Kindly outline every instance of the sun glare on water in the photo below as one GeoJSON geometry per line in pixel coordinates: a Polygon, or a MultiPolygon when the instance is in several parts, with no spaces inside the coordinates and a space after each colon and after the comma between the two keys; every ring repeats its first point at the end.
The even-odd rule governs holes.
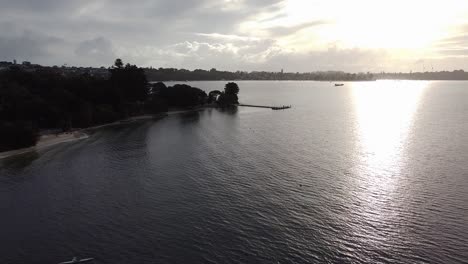
{"type": "MultiPolygon", "coordinates": [[[[356,148],[359,153],[355,169],[355,176],[350,183],[354,192],[354,200],[361,206],[358,215],[359,221],[367,221],[373,223],[386,223],[400,217],[397,211],[387,209],[401,206],[397,191],[405,186],[408,179],[408,154],[415,130],[414,124],[425,92],[430,85],[430,82],[422,81],[378,81],[365,83],[352,83],[350,92],[354,108],[354,121],[356,128],[356,148]]],[[[369,233],[376,229],[369,230],[359,225],[351,228],[354,235],[360,238],[363,244],[374,244],[369,238],[369,233]]]]}
{"type": "Polygon", "coordinates": [[[352,91],[357,124],[358,128],[358,135],[359,143],[364,163],[370,170],[384,171],[385,170],[394,170],[399,168],[401,164],[408,138],[411,132],[414,117],[418,107],[422,94],[429,82],[413,81],[379,81],[367,83],[357,83],[352,87],[352,91]]]}

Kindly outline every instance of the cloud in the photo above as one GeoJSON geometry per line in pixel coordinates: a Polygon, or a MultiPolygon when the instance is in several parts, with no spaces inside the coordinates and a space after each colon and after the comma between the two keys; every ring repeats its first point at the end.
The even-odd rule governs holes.
{"type": "Polygon", "coordinates": [[[304,52],[289,52],[277,54],[269,59],[268,64],[291,71],[308,72],[306,71],[338,70],[350,72],[362,72],[373,71],[378,72],[384,70],[388,67],[387,62],[389,55],[386,51],[377,49],[361,49],[357,48],[345,49],[341,49],[334,47],[330,47],[330,48],[323,50],[304,52]]]}
{"type": "Polygon", "coordinates": [[[447,56],[462,57],[468,57],[468,48],[453,48],[451,49],[442,49],[438,50],[438,53],[441,55],[447,56]]]}
{"type": "MultiPolygon", "coordinates": [[[[95,38],[104,34],[107,40],[112,42],[116,50],[141,49],[142,45],[160,48],[185,41],[201,41],[208,36],[196,36],[195,32],[217,32],[221,35],[235,35],[239,24],[257,13],[266,10],[273,10],[280,0],[229,1],[207,0],[141,0],[137,3],[133,1],[117,0],[40,0],[0,0],[0,28],[2,32],[2,44],[5,48],[0,53],[0,59],[8,59],[22,55],[40,63],[47,63],[66,62],[70,64],[91,63],[99,65],[97,60],[88,60],[82,58],[84,52],[91,45],[104,45],[104,41],[95,38]],[[18,37],[19,32],[29,31],[34,35],[34,42],[39,35],[51,35],[64,40],[60,49],[60,53],[49,52],[48,44],[38,39],[38,45],[29,45],[31,40],[24,43],[11,44],[22,39],[18,37]],[[15,37],[3,36],[5,30],[17,30],[15,37]],[[48,53],[49,59],[43,58],[44,53],[48,53]]],[[[96,54],[103,58],[111,55],[95,50],[96,54]]]]}
{"type": "Polygon", "coordinates": [[[295,34],[300,31],[309,28],[329,24],[329,22],[324,20],[315,20],[317,21],[312,21],[299,24],[292,26],[282,26],[272,27],[267,29],[271,37],[278,37],[291,35],[295,34]]]}
{"type": "Polygon", "coordinates": [[[455,34],[451,36],[445,38],[437,42],[435,46],[435,50],[439,58],[439,59],[448,58],[464,58],[468,57],[468,24],[460,26],[455,34]]]}
{"type": "Polygon", "coordinates": [[[468,29],[467,32],[460,35],[454,36],[447,38],[446,38],[441,41],[440,41],[439,45],[443,46],[444,45],[454,45],[467,46],[468,42],[468,29]]]}
{"type": "Polygon", "coordinates": [[[97,63],[105,61],[105,62],[112,61],[116,56],[113,50],[114,49],[111,42],[103,37],[98,37],[93,39],[82,41],[75,50],[75,54],[83,59],[83,58],[91,62],[97,63]]]}
{"type": "Polygon", "coordinates": [[[283,48],[273,40],[243,40],[239,42],[224,43],[220,42],[195,42],[186,41],[161,48],[148,46],[134,50],[121,51],[124,55],[125,60],[135,61],[144,59],[146,65],[158,65],[162,67],[173,67],[189,69],[195,69],[199,68],[208,69],[215,67],[219,70],[243,70],[252,71],[257,70],[278,71],[282,69],[292,72],[303,72],[325,70],[339,70],[355,72],[364,71],[383,71],[388,66],[389,54],[383,50],[355,49],[340,49],[336,47],[331,47],[325,50],[305,52],[283,48]]]}
{"type": "Polygon", "coordinates": [[[64,40],[52,36],[44,35],[29,31],[25,31],[19,34],[10,35],[6,35],[0,36],[0,57],[3,59],[12,60],[16,59],[21,60],[31,60],[35,59],[39,60],[45,57],[54,55],[54,48],[63,44],[64,40]]]}
{"type": "MultiPolygon", "coordinates": [[[[331,43],[340,43],[339,35],[355,37],[350,31],[328,31],[336,25],[347,21],[336,22],[327,12],[340,13],[339,19],[360,19],[354,15],[349,16],[352,10],[344,12],[335,9],[336,0],[303,2],[294,0],[142,0],[136,1],[118,0],[0,0],[0,60],[29,60],[46,65],[63,64],[86,66],[110,65],[116,56],[134,64],[157,67],[214,68],[230,70],[277,70],[282,68],[294,71],[307,71],[325,69],[340,69],[352,71],[379,69],[405,69],[410,61],[427,58],[419,54],[405,60],[393,56],[387,51],[368,48],[357,48],[351,45],[328,48],[331,43]],[[328,39],[321,39],[315,32],[325,32],[328,39]],[[310,8],[300,9],[304,5],[310,8]]],[[[465,56],[465,49],[468,45],[468,27],[462,25],[456,33],[440,43],[436,48],[439,56],[444,58],[444,65],[450,65],[450,58],[465,56]]],[[[350,9],[361,5],[347,4],[350,9]]],[[[454,65],[460,66],[460,60],[454,60],[454,65]]]]}
{"type": "Polygon", "coordinates": [[[262,40],[259,38],[246,36],[234,35],[230,35],[215,33],[196,33],[196,35],[213,39],[223,40],[230,41],[257,41],[262,40]]]}
{"type": "Polygon", "coordinates": [[[52,12],[57,10],[72,9],[81,6],[86,3],[91,2],[88,0],[84,0],[80,1],[72,0],[65,1],[59,0],[43,0],[39,1],[27,0],[0,0],[0,5],[3,10],[14,11],[30,12],[30,13],[34,12],[35,13],[45,11],[52,12]]]}

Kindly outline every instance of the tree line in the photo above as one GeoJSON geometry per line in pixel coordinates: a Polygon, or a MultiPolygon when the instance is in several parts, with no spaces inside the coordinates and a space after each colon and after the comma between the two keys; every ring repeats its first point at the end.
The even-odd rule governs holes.
{"type": "Polygon", "coordinates": [[[376,75],[378,79],[386,79],[409,80],[468,80],[468,73],[463,70],[456,70],[452,71],[448,71],[428,72],[421,72],[399,73],[386,73],[384,72],[376,75]]]}
{"type": "Polygon", "coordinates": [[[189,81],[212,80],[303,80],[326,81],[366,81],[375,80],[374,75],[370,73],[347,73],[339,71],[331,71],[317,72],[303,73],[295,72],[297,73],[279,72],[255,71],[251,72],[241,71],[232,72],[226,71],[219,71],[215,69],[207,70],[197,69],[192,71],[184,69],[166,68],[161,68],[157,69],[151,68],[146,68],[145,71],[150,81],[189,81]]]}
{"type": "Polygon", "coordinates": [[[114,65],[108,69],[110,74],[108,78],[96,76],[86,73],[75,75],[67,75],[48,67],[42,67],[32,71],[20,67],[12,66],[5,70],[0,71],[0,151],[6,151],[35,145],[41,132],[46,130],[63,131],[109,123],[133,116],[166,112],[171,108],[187,108],[212,103],[227,105],[238,103],[237,94],[239,90],[236,83],[228,83],[224,92],[216,91],[209,96],[203,90],[183,84],[168,87],[163,83],[150,84],[144,69],[130,64],[124,64],[121,59],[117,59],[114,65]]]}

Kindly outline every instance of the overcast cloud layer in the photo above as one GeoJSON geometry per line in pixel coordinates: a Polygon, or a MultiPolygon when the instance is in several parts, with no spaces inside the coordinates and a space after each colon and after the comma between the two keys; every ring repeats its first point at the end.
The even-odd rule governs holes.
{"type": "Polygon", "coordinates": [[[433,1],[438,3],[428,5],[425,1],[413,0],[421,6],[408,7],[404,1],[330,0],[250,0],[141,0],[137,1],[117,0],[0,0],[0,60],[25,60],[47,65],[110,66],[116,57],[121,57],[124,61],[143,66],[166,67],[235,70],[279,70],[304,72],[317,70],[372,71],[416,71],[433,67],[437,70],[468,69],[466,58],[468,54],[468,24],[465,0],[433,1]],[[393,10],[394,21],[384,20],[374,28],[369,29],[374,23],[371,14],[379,11],[385,3],[400,7],[393,10]],[[399,23],[399,12],[404,12],[418,20],[418,13],[408,9],[417,9],[427,15],[421,18],[439,24],[427,24],[423,21],[413,25],[409,20],[399,23]],[[445,12],[447,19],[434,22],[435,12],[445,12]],[[405,38],[415,46],[405,47],[405,38]],[[427,39],[422,45],[417,41],[427,39]],[[432,34],[438,29],[441,34],[432,34]],[[380,2],[376,5],[368,4],[380,2]]]}

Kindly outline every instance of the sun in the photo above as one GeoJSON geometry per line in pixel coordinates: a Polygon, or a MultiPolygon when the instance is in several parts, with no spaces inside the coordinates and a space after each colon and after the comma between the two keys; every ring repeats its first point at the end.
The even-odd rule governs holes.
{"type": "Polygon", "coordinates": [[[334,43],[347,48],[411,50],[431,49],[441,39],[448,37],[450,28],[460,22],[460,19],[468,18],[468,0],[410,0],[356,0],[352,1],[336,0],[288,0],[284,2],[282,11],[284,15],[277,23],[283,25],[295,25],[312,21],[325,21],[322,26],[298,32],[296,38],[304,40],[303,44],[310,47],[316,44],[334,43]]]}
{"type": "Polygon", "coordinates": [[[348,12],[341,17],[336,18],[338,30],[338,34],[344,42],[349,45],[366,48],[407,49],[414,49],[429,48],[438,40],[445,36],[447,27],[451,24],[453,12],[442,12],[446,7],[439,4],[435,1],[427,1],[423,4],[419,1],[407,1],[396,0],[392,1],[361,1],[366,8],[355,12],[348,12]]]}

